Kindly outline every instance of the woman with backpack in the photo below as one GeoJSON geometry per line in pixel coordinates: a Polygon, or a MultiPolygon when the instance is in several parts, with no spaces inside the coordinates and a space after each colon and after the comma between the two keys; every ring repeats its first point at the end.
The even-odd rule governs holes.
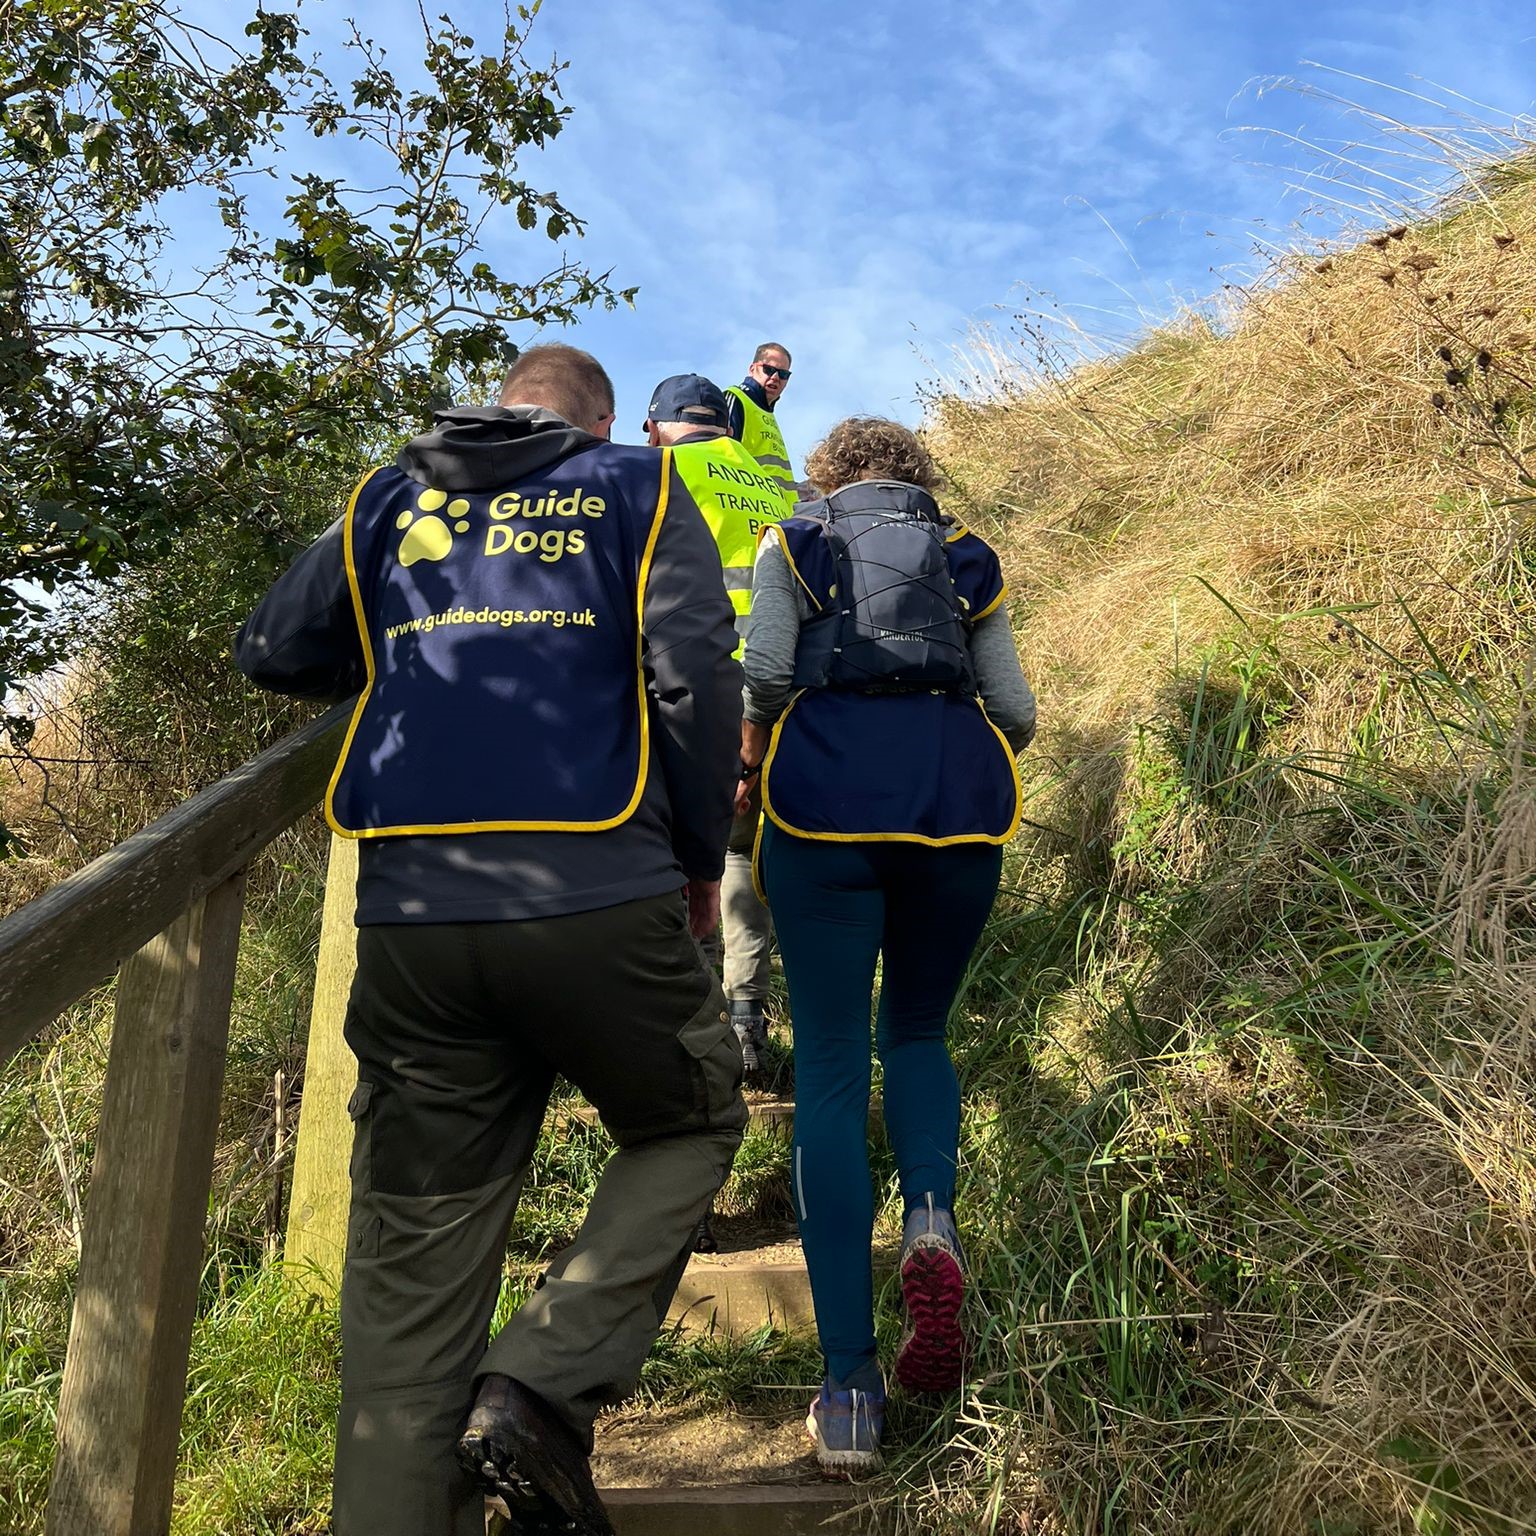
{"type": "Polygon", "coordinates": [[[870,1248],[874,1213],[866,1134],[871,1081],[870,1010],[877,960],[883,976],[874,1038],[884,1074],[883,1110],[906,1211],[899,1273],[909,1324],[894,1366],[897,1380],[909,1391],[949,1391],[961,1385],[967,1352],[961,1317],[965,1265],[953,1215],[960,1089],[944,1038],[949,1013],[998,889],[1003,848],[1018,826],[1021,796],[1013,756],[1034,736],[1035,701],[1020,667],[1004,606],[1005,586],[994,550],[941,513],[932,495],[941,477],[916,435],[893,421],[855,417],[836,426],[807,459],[807,475],[822,496],[766,532],[759,547],[745,653],[746,703],[742,756],[745,786],[761,773],[764,813],[756,868],[777,927],[794,1022],[796,1097],[792,1187],[827,1374],[806,1422],[824,1470],[846,1475],[877,1466],[886,1392],[875,1344],[870,1248]]]}

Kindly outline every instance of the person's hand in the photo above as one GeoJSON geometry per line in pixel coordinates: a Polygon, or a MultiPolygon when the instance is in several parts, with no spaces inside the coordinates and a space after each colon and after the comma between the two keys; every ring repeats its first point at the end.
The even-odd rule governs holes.
{"type": "Polygon", "coordinates": [[[717,929],[720,919],[720,880],[694,880],[687,881],[686,890],[690,932],[696,940],[702,941],[710,937],[717,929]]]}
{"type": "Polygon", "coordinates": [[[735,792],[734,813],[738,818],[746,815],[752,807],[752,800],[758,786],[762,764],[771,739],[771,731],[768,726],[743,719],[740,755],[742,767],[742,775],[735,792]]]}
{"type": "Polygon", "coordinates": [[[733,815],[738,818],[745,816],[751,808],[752,800],[758,781],[758,775],[754,774],[740,781],[737,788],[733,808],[733,815]]]}

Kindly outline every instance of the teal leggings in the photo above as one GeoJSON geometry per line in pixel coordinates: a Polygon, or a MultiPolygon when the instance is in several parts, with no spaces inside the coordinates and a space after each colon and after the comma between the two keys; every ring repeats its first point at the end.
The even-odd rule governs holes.
{"type": "Polygon", "coordinates": [[[948,1016],[999,887],[1002,849],[981,843],[937,848],[896,842],[834,843],[795,837],[767,822],[762,845],[763,880],[779,939],[793,1015],[796,1107],[792,1170],[794,1197],[823,1352],[833,1381],[844,1382],[875,1359],[870,1243],[874,1211],[866,1132],[871,1081],[870,1010],[877,958],[884,955],[875,1044],[883,1067],[883,1113],[907,1209],[931,1191],[946,1208],[953,1204],[959,1127],[960,1088],[944,1039],[948,1016]]]}

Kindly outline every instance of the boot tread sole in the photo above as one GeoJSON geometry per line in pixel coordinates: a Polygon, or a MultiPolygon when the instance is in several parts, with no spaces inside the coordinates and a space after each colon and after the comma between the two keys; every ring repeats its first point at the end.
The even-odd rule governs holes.
{"type": "Polygon", "coordinates": [[[910,1322],[895,1364],[895,1379],[909,1392],[940,1393],[955,1390],[963,1383],[969,1348],[961,1320],[964,1295],[964,1275],[950,1250],[938,1244],[923,1244],[908,1254],[901,1267],[901,1289],[910,1322]]]}

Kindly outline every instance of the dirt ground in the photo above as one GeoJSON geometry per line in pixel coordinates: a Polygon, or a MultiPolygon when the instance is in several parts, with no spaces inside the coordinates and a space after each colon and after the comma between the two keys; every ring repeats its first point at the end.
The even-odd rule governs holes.
{"type": "Polygon", "coordinates": [[[626,1409],[606,1416],[598,1423],[593,1468],[600,1487],[684,1487],[753,1484],[781,1485],[818,1482],[819,1478],[803,1419],[815,1387],[807,1386],[802,1393],[786,1391],[781,1415],[748,1416],[734,1410],[716,1409],[703,1413],[686,1407],[654,1410],[626,1409]]]}
{"type": "Polygon", "coordinates": [[[802,1263],[803,1256],[794,1223],[790,1221],[717,1215],[711,1225],[720,1249],[716,1254],[695,1254],[690,1262],[703,1268],[730,1268],[751,1265],[802,1263]]]}

